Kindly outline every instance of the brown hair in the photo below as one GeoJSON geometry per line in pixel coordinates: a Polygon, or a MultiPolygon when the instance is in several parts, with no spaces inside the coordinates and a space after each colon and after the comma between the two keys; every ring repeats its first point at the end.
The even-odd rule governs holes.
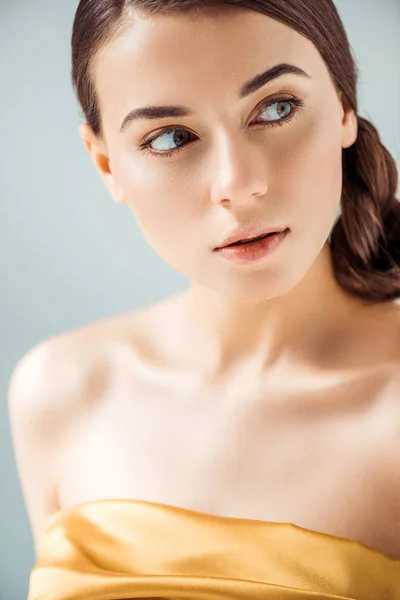
{"type": "Polygon", "coordinates": [[[358,71],[344,27],[332,0],[80,0],[75,16],[72,39],[72,80],[86,120],[96,135],[102,136],[101,120],[91,67],[94,57],[101,47],[132,21],[132,9],[147,14],[154,14],[202,10],[211,7],[235,6],[260,12],[289,26],[310,40],[318,50],[328,68],[337,91],[342,95],[343,102],[355,111],[358,121],[358,138],[350,148],[342,149],[343,183],[341,202],[341,214],[331,232],[330,241],[335,278],[345,290],[363,299],[378,302],[393,300],[400,297],[400,204],[396,195],[398,184],[398,173],[396,163],[381,141],[378,131],[369,121],[357,115],[357,85],[358,71]]]}

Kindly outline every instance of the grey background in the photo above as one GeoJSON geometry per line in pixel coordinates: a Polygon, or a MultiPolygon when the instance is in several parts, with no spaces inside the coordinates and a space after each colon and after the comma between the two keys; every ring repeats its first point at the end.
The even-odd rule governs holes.
{"type": "MultiPolygon", "coordinates": [[[[0,253],[0,353],[0,454],[0,600],[23,600],[27,597],[29,575],[34,563],[33,543],[14,460],[7,408],[7,392],[9,377],[16,363],[28,349],[44,338],[154,301],[187,287],[187,280],[161,260],[146,243],[128,207],[114,204],[96,172],[78,135],[77,127],[81,120],[70,82],[70,36],[77,0],[0,0],[0,253]]],[[[360,70],[359,98],[360,113],[376,125],[384,142],[399,164],[400,153],[400,0],[337,0],[360,70]]]]}

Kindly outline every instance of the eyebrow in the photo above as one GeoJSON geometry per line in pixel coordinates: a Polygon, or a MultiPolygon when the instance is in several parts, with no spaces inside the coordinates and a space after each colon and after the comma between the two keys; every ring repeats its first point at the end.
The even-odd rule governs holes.
{"type": "MultiPolygon", "coordinates": [[[[257,75],[242,86],[238,93],[239,98],[244,98],[253,93],[271,81],[288,74],[299,76],[306,78],[311,79],[310,75],[297,66],[286,63],[280,63],[257,75]]],[[[145,119],[158,119],[176,117],[184,117],[194,115],[193,111],[184,106],[167,105],[163,106],[150,106],[134,109],[125,117],[120,128],[120,132],[124,131],[129,123],[136,120],[145,119]]]]}

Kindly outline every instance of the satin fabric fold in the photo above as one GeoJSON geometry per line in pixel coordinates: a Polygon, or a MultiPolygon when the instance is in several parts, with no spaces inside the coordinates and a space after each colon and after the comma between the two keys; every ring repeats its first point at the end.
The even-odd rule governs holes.
{"type": "Polygon", "coordinates": [[[145,501],[123,499],[86,502],[58,512],[48,518],[35,566],[30,575],[28,600],[121,600],[143,598],[154,600],[296,600],[314,599],[371,600],[400,600],[400,562],[358,542],[306,529],[293,524],[217,516],[183,508],[145,501]]]}

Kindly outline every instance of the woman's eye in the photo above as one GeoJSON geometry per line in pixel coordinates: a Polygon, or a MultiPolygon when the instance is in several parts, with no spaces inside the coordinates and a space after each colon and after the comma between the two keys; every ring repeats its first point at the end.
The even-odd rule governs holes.
{"type": "Polygon", "coordinates": [[[260,114],[266,114],[271,116],[271,119],[265,119],[274,121],[280,119],[288,117],[292,110],[292,102],[288,100],[282,101],[275,101],[272,103],[265,105],[260,114]]]}
{"type": "Polygon", "coordinates": [[[165,131],[145,144],[149,147],[156,152],[165,153],[175,149],[176,148],[184,145],[190,141],[192,135],[189,131],[185,130],[177,129],[172,129],[169,131],[165,131]]]}
{"type": "MultiPolygon", "coordinates": [[[[189,142],[193,141],[192,136],[197,137],[188,130],[171,127],[170,129],[162,132],[158,135],[140,145],[139,149],[143,152],[153,157],[168,157],[183,151],[189,142]]],[[[262,124],[269,123],[268,127],[283,126],[290,122],[296,114],[306,104],[297,98],[292,98],[288,99],[277,99],[270,101],[264,105],[258,115],[267,117],[251,122],[255,124],[262,124]]]]}

